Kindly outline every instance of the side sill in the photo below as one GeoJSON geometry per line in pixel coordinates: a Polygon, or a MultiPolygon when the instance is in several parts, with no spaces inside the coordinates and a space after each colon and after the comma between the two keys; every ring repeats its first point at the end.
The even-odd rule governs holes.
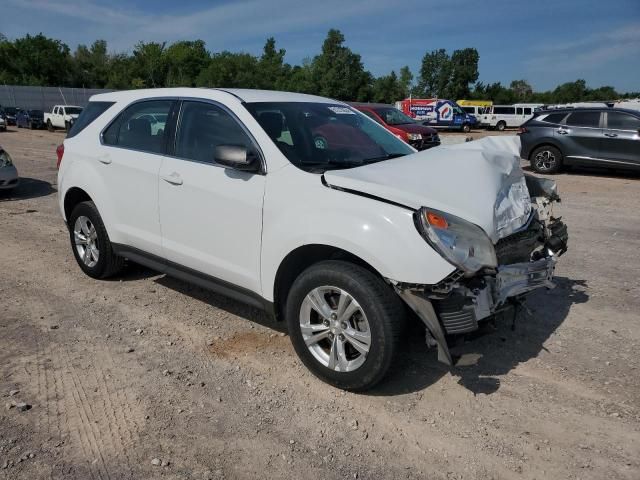
{"type": "Polygon", "coordinates": [[[273,302],[268,301],[256,293],[225,281],[170,261],[163,258],[126,245],[112,243],[112,247],[115,253],[120,256],[167,275],[184,281],[225,296],[267,312],[271,316],[275,317],[275,310],[273,302]]]}

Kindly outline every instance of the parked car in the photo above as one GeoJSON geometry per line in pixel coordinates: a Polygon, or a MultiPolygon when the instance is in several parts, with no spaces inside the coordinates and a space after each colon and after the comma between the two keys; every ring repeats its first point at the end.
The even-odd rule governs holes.
{"type": "Polygon", "coordinates": [[[19,182],[19,178],[17,170],[8,152],[6,152],[0,145],[0,190],[11,190],[18,186],[19,182]]]}
{"type": "Polygon", "coordinates": [[[41,110],[20,110],[17,115],[16,120],[17,127],[19,128],[40,129],[44,127],[44,112],[41,110]]]}
{"type": "Polygon", "coordinates": [[[417,123],[411,118],[391,105],[386,104],[366,103],[351,103],[352,106],[386,128],[386,129],[418,150],[423,150],[440,145],[440,139],[437,130],[417,123]]]}
{"type": "Polygon", "coordinates": [[[5,121],[7,126],[16,125],[16,116],[18,111],[18,107],[3,107],[3,112],[5,121]]]}
{"type": "Polygon", "coordinates": [[[417,99],[409,98],[395,103],[396,107],[410,117],[418,122],[431,127],[461,130],[466,133],[478,125],[478,120],[475,116],[467,114],[455,101],[444,99],[417,99]]]}
{"type": "Polygon", "coordinates": [[[44,113],[44,121],[49,131],[54,131],[56,128],[61,129],[69,130],[82,111],[82,107],[67,105],[57,105],[52,108],[51,113],[44,113]]]}
{"type": "Polygon", "coordinates": [[[535,113],[537,108],[541,108],[542,104],[516,104],[514,105],[495,105],[485,108],[484,112],[481,118],[480,125],[487,128],[502,131],[508,128],[517,128],[532,117],[535,113]]]}
{"type": "Polygon", "coordinates": [[[6,121],[0,111],[0,131],[6,131],[7,129],[6,121]]]}
{"type": "Polygon", "coordinates": [[[571,109],[546,111],[538,114],[523,125],[519,133],[521,141],[521,157],[530,160],[532,168],[539,173],[556,173],[565,165],[601,166],[624,169],[640,169],[640,111],[621,109],[599,108],[571,109]]]}
{"type": "Polygon", "coordinates": [[[264,309],[287,322],[290,338],[303,363],[318,377],[342,389],[359,390],[370,388],[383,378],[400,349],[407,311],[421,319],[443,362],[453,364],[445,336],[470,332],[531,290],[550,287],[557,258],[566,248],[566,227],[551,215],[552,204],[558,198],[554,182],[523,174],[514,137],[489,138],[463,145],[419,152],[347,104],[318,96],[261,90],[176,88],[114,92],[95,95],[57,151],[59,207],[69,229],[70,245],[79,267],[89,276],[102,279],[117,274],[128,259],[264,309]],[[319,146],[313,133],[325,127],[351,135],[358,130],[358,148],[331,148],[331,141],[319,146]],[[166,127],[153,131],[146,115],[167,116],[166,127]]]}

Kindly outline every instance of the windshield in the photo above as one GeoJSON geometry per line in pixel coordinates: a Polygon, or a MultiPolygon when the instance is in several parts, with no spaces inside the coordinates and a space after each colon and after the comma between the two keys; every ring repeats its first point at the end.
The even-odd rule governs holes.
{"type": "Polygon", "coordinates": [[[17,108],[15,107],[6,107],[4,110],[4,112],[8,115],[15,115],[17,112],[17,108]]]}
{"type": "Polygon", "coordinates": [[[43,117],[43,111],[41,110],[29,110],[29,115],[35,117],[43,117]]]}
{"type": "Polygon", "coordinates": [[[322,171],[349,168],[411,154],[414,150],[377,123],[354,109],[343,105],[306,102],[261,102],[244,104],[289,161],[298,167],[310,171],[322,171]]]}
{"type": "Polygon", "coordinates": [[[412,124],[416,122],[411,118],[399,110],[395,108],[390,107],[388,108],[376,108],[375,111],[385,122],[388,125],[395,125],[412,124]]]}

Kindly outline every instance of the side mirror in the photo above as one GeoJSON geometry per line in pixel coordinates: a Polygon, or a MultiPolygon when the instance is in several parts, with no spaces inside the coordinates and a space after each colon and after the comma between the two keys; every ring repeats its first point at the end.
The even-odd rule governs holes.
{"type": "Polygon", "coordinates": [[[231,145],[218,145],[215,149],[214,158],[215,162],[221,165],[241,171],[258,172],[260,169],[259,157],[252,151],[243,146],[231,145]]]}

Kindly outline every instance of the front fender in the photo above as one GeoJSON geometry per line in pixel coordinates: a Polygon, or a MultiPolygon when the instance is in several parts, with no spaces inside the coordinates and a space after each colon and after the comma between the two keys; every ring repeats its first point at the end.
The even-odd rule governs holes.
{"type": "Polygon", "coordinates": [[[436,284],[454,271],[454,267],[431,248],[418,232],[414,224],[413,210],[355,194],[328,188],[321,183],[320,176],[304,172],[292,167],[268,176],[267,191],[265,195],[261,277],[263,296],[272,302],[276,274],[279,266],[289,253],[302,246],[312,244],[325,245],[342,249],[364,260],[384,277],[397,282],[420,284],[436,284]],[[290,202],[292,197],[296,199],[295,203],[290,202]]]}

